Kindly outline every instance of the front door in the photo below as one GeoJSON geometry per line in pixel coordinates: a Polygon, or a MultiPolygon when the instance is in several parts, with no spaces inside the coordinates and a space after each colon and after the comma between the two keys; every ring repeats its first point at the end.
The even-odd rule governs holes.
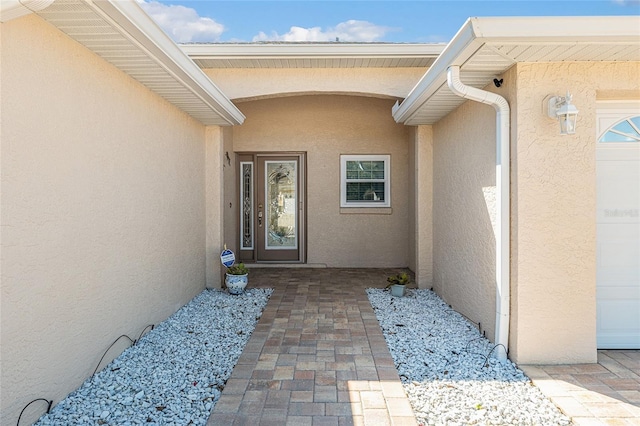
{"type": "Polygon", "coordinates": [[[304,262],[304,226],[305,222],[304,177],[304,153],[255,153],[239,155],[240,194],[241,200],[240,207],[240,260],[247,262],[274,262],[289,263],[304,262]]]}

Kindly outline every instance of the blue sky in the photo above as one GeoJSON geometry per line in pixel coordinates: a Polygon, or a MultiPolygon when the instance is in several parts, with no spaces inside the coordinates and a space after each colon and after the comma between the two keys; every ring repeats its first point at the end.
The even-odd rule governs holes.
{"type": "Polygon", "coordinates": [[[535,0],[487,1],[430,1],[290,1],[220,1],[138,0],[142,6],[175,41],[182,42],[241,42],[264,41],[329,41],[362,42],[448,42],[469,16],[531,16],[638,15],[640,24],[640,0],[580,0],[558,1],[535,0]]]}

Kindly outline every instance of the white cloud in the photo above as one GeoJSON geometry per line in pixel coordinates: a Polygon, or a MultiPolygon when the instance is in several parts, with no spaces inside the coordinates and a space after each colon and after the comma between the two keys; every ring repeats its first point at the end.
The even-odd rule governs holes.
{"type": "Polygon", "coordinates": [[[319,27],[305,28],[292,26],[287,33],[280,35],[273,31],[270,36],[263,32],[261,32],[253,38],[253,42],[260,41],[287,41],[291,42],[302,41],[312,42],[335,41],[337,40],[345,42],[371,42],[379,40],[392,29],[386,27],[378,26],[367,21],[349,20],[324,30],[319,27]]]}
{"type": "Polygon", "coordinates": [[[139,4],[174,41],[179,42],[210,42],[217,41],[225,30],[224,26],[210,18],[199,16],[196,10],[186,7],[178,5],[165,5],[155,1],[138,0],[139,4]]]}

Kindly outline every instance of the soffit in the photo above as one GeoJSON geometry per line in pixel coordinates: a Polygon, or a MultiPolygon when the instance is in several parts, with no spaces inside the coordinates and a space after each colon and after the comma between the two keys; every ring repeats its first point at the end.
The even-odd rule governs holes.
{"type": "Polygon", "coordinates": [[[480,27],[496,26],[505,23],[510,18],[473,18],[465,24],[437,61],[402,103],[394,107],[394,119],[409,125],[434,124],[466,100],[452,93],[446,84],[446,68],[451,65],[460,65],[460,80],[467,85],[481,89],[492,83],[493,79],[506,71],[516,63],[602,61],[640,61],[640,26],[631,17],[591,18],[564,18],[569,24],[568,34],[553,34],[549,22],[560,23],[562,18],[511,19],[513,25],[500,31],[485,35],[480,27]],[[571,33],[571,27],[582,28],[580,32],[571,33]]]}
{"type": "Polygon", "coordinates": [[[444,48],[446,44],[352,43],[334,42],[336,43],[264,43],[182,44],[182,49],[201,69],[224,68],[256,68],[260,69],[275,68],[380,68],[414,67],[429,68],[444,48]]]}
{"type": "Polygon", "coordinates": [[[241,124],[244,119],[242,114],[213,84],[202,72],[157,26],[135,2],[122,2],[118,4],[118,0],[57,0],[49,7],[36,13],[66,34],[205,125],[226,125],[241,124]]]}

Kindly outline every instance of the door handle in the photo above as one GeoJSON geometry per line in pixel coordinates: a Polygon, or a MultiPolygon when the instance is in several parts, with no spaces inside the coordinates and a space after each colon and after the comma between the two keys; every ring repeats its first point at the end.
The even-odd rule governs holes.
{"type": "Polygon", "coordinates": [[[258,219],[258,226],[261,227],[262,227],[263,212],[262,211],[262,204],[259,204],[258,219]]]}

